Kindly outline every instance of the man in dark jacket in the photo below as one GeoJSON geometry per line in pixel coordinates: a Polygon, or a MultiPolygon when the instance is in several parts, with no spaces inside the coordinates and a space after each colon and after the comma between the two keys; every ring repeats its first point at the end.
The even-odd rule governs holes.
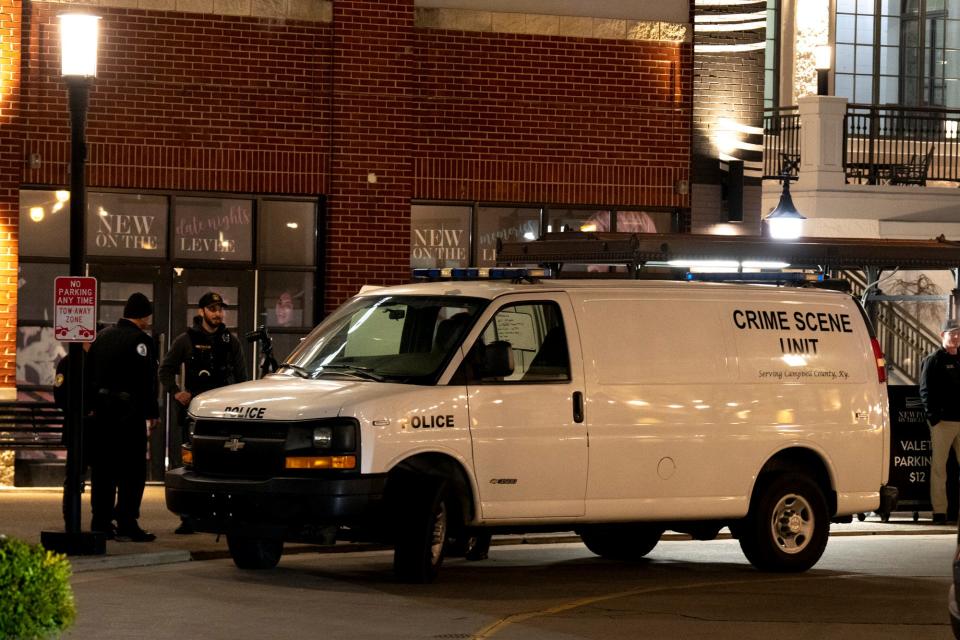
{"type": "Polygon", "coordinates": [[[945,524],[948,504],[946,492],[946,467],[951,446],[960,460],[960,356],[957,351],[960,346],[960,321],[950,318],[943,325],[941,331],[942,347],[926,358],[922,364],[920,380],[920,392],[931,433],[932,454],[930,490],[934,524],[945,524]]]}
{"type": "MultiPolygon", "coordinates": [[[[224,325],[225,302],[217,292],[207,292],[198,300],[199,315],[195,317],[193,326],[176,338],[164,358],[159,371],[159,378],[165,392],[171,394],[181,430],[181,442],[187,442],[189,435],[185,430],[187,408],[194,396],[209,390],[247,380],[241,344],[237,338],[224,325]],[[179,385],[176,379],[178,375],[182,376],[179,385]]],[[[185,520],[175,532],[181,534],[193,533],[189,520],[185,520]]]]}
{"type": "Polygon", "coordinates": [[[92,425],[97,433],[97,449],[90,454],[92,530],[105,532],[107,537],[138,542],[148,542],[155,539],[154,535],[140,528],[138,522],[146,478],[146,454],[147,434],[158,416],[156,358],[153,339],[144,331],[150,324],[153,311],[151,302],[140,292],[131,295],[125,305],[122,318],[115,325],[104,330],[88,352],[85,364],[85,392],[93,412],[92,425]]]}

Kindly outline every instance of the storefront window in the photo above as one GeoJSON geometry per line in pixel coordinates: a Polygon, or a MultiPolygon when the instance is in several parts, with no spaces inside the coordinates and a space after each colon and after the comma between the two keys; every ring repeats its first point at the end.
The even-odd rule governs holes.
{"type": "Polygon", "coordinates": [[[540,235],[540,210],[533,208],[513,208],[479,207],[477,212],[478,220],[477,250],[478,254],[476,266],[486,267],[495,265],[497,238],[512,242],[537,239],[540,235]]]}
{"type": "Polygon", "coordinates": [[[69,190],[49,191],[21,190],[20,195],[19,256],[69,257],[70,248],[69,243],[70,235],[69,190]]]}
{"type": "Polygon", "coordinates": [[[610,231],[610,213],[606,211],[566,209],[549,209],[547,216],[547,232],[582,231],[610,231]]]}
{"type": "Polygon", "coordinates": [[[434,205],[413,205],[411,211],[411,268],[436,267],[462,267],[469,266],[470,258],[470,229],[471,207],[434,205]]]}
{"type": "Polygon", "coordinates": [[[68,264],[21,263],[19,267],[18,292],[17,351],[16,355],[17,383],[23,385],[53,385],[56,364],[66,353],[66,344],[55,340],[52,326],[53,312],[53,285],[55,277],[69,273],[68,264]]]}
{"type": "Polygon", "coordinates": [[[668,212],[622,211],[617,211],[615,226],[617,232],[644,233],[670,233],[672,226],[672,215],[668,212]]]}
{"type": "Polygon", "coordinates": [[[302,202],[271,200],[263,200],[260,205],[260,213],[258,221],[258,238],[259,260],[260,264],[309,266],[314,264],[314,259],[316,240],[316,205],[312,202],[302,202]]]}
{"type": "Polygon", "coordinates": [[[155,301],[155,294],[154,287],[148,284],[140,282],[119,282],[101,279],[99,283],[99,295],[100,301],[98,321],[108,324],[113,324],[123,317],[124,306],[130,295],[136,292],[143,293],[150,301],[155,301]]]}
{"type": "Polygon", "coordinates": [[[177,197],[174,206],[174,259],[230,261],[246,262],[252,260],[252,235],[253,223],[252,200],[185,197],[177,197]]]}
{"type": "Polygon", "coordinates": [[[93,256],[119,256],[166,259],[168,206],[167,197],[136,194],[110,193],[89,193],[88,200],[86,226],[87,254],[93,256]]]}
{"type": "Polygon", "coordinates": [[[285,272],[263,271],[261,275],[261,291],[262,301],[258,324],[264,324],[271,329],[282,328],[309,329],[313,327],[313,274],[304,272],[285,272]]]}

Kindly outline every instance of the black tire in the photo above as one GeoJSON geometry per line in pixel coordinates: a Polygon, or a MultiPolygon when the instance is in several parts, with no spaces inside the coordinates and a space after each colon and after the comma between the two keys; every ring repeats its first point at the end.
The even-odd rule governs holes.
{"type": "Polygon", "coordinates": [[[397,525],[394,555],[394,571],[399,581],[411,583],[430,583],[436,578],[444,558],[446,537],[455,502],[450,498],[446,481],[425,480],[406,483],[402,496],[397,525]]]}
{"type": "Polygon", "coordinates": [[[246,537],[235,535],[227,535],[227,543],[230,554],[236,566],[241,569],[250,570],[262,570],[275,568],[281,558],[283,547],[283,541],[279,539],[246,537]]]}
{"type": "Polygon", "coordinates": [[[829,535],[830,522],[823,493],[818,485],[801,473],[786,473],[760,480],[763,484],[755,491],[748,514],[740,530],[740,547],[747,558],[758,570],[774,572],[800,572],[808,570],[818,562],[824,551],[829,535]]]}
{"type": "Polygon", "coordinates": [[[600,525],[583,529],[579,533],[586,547],[595,554],[604,558],[622,561],[633,561],[640,560],[652,551],[658,543],[665,529],[654,524],[638,523],[634,524],[600,525]]]}

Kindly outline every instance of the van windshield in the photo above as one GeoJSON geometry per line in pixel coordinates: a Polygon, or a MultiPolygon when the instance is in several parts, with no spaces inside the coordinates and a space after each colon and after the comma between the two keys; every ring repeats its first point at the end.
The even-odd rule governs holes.
{"type": "Polygon", "coordinates": [[[434,384],[477,317],[489,301],[481,299],[449,296],[384,296],[362,296],[345,304],[315,329],[286,360],[279,372],[309,378],[335,377],[414,384],[434,384]]]}

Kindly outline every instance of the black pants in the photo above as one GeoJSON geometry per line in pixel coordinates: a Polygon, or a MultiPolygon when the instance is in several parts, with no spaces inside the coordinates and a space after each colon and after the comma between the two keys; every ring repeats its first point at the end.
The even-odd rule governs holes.
{"type": "Polygon", "coordinates": [[[96,530],[107,530],[112,520],[116,520],[119,530],[135,525],[140,515],[140,508],[146,481],[146,420],[125,416],[112,418],[108,415],[94,419],[99,445],[96,454],[90,456],[92,528],[96,530]]]}

